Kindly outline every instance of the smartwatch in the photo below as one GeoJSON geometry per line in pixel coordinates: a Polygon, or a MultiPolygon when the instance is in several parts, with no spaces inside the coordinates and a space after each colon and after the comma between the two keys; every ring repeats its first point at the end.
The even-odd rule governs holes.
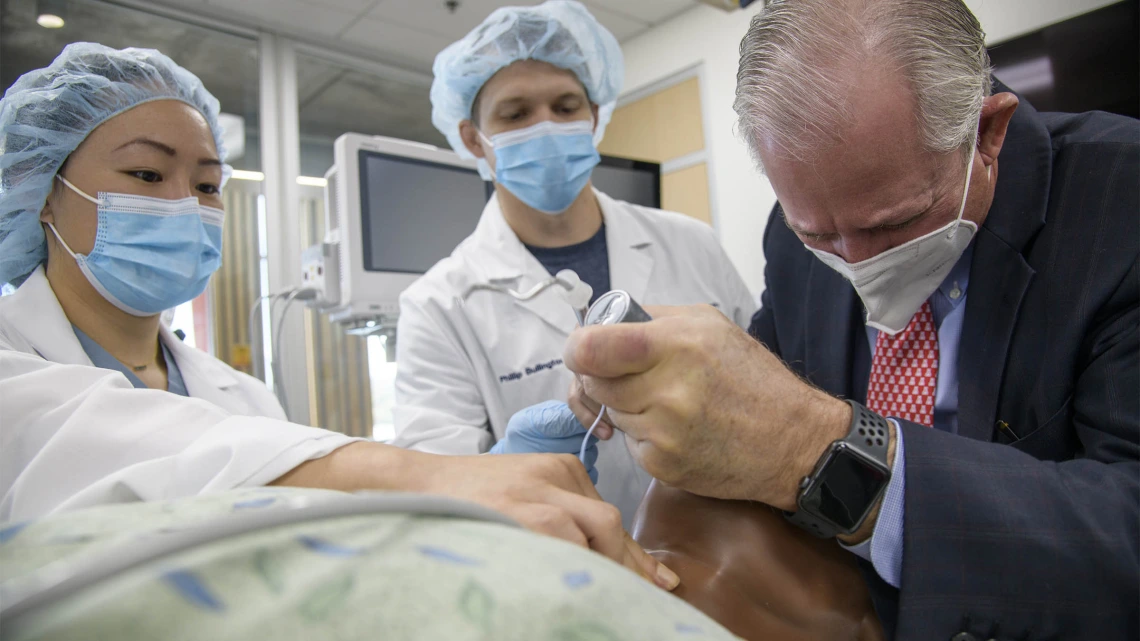
{"type": "Polygon", "coordinates": [[[831,538],[841,534],[852,534],[860,528],[888,485],[892,474],[887,460],[890,429],[887,420],[858,403],[847,400],[852,409],[852,420],[847,436],[832,443],[817,462],[811,474],[801,480],[797,499],[798,511],[785,513],[785,518],[819,538],[831,538]]]}

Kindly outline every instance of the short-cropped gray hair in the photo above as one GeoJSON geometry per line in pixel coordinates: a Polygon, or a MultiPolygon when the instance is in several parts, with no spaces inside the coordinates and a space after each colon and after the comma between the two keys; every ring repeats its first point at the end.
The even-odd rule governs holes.
{"type": "Polygon", "coordinates": [[[859,81],[858,70],[877,63],[896,68],[913,91],[922,139],[928,151],[946,153],[963,148],[974,140],[984,99],[991,93],[991,69],[982,27],[962,0],[769,0],[766,8],[754,17],[741,45],[734,109],[738,116],[738,130],[758,163],[760,141],[768,141],[782,157],[809,162],[825,149],[841,141],[839,131],[854,118],[844,97],[859,81]]]}

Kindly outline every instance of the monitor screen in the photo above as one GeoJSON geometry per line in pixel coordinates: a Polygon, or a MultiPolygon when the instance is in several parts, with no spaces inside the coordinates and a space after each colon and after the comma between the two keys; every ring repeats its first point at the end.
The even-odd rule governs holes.
{"type": "Polygon", "coordinates": [[[368,271],[422,274],[447,255],[476,228],[487,199],[487,189],[476,170],[364,150],[359,150],[364,267],[368,271]]]}
{"type": "Polygon", "coordinates": [[[661,199],[660,188],[660,165],[652,163],[607,156],[602,156],[601,163],[593,170],[592,183],[599,190],[613,198],[648,207],[660,208],[661,199]]]}
{"type": "Polygon", "coordinates": [[[1131,0],[1115,3],[990,47],[989,52],[996,77],[1027,100],[1039,111],[1083,112],[1093,110],[1103,110],[1135,118],[1140,116],[1140,58],[1137,54],[1137,44],[1140,39],[1140,2],[1131,0]]]}

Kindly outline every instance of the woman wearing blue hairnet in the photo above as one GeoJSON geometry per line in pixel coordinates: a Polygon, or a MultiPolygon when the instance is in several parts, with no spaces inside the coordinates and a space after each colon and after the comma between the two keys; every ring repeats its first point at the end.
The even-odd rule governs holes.
{"type": "MultiPolygon", "coordinates": [[[[484,179],[494,180],[496,196],[487,203],[475,233],[401,295],[398,334],[395,420],[398,444],[429,452],[453,454],[547,452],[578,453],[586,431],[598,408],[586,408],[587,400],[565,405],[574,376],[561,364],[562,347],[577,318],[554,288],[527,302],[476,287],[493,283],[522,292],[564,269],[573,269],[598,297],[611,289],[623,289],[645,305],[713,304],[741,327],[747,327],[755,302],[709,226],[688,217],[615,200],[591,186],[591,173],[600,160],[596,146],[615,107],[623,78],[623,59],[617,41],[579,2],[551,1],[536,7],[503,7],[436,57],[432,90],[433,122],[460,156],[476,159],[484,179]]],[[[601,441],[586,457],[602,497],[619,507],[628,525],[650,482],[621,438],[601,441]]],[[[603,425],[597,432],[608,439],[613,430],[603,425]]]]}
{"type": "Polygon", "coordinates": [[[489,505],[535,530],[591,547],[670,588],[669,581],[657,578],[658,564],[627,537],[613,508],[600,501],[582,467],[573,458],[529,457],[523,460],[431,456],[286,422],[282,410],[264,384],[179,341],[160,322],[160,312],[198,296],[220,263],[222,207],[220,191],[226,176],[217,101],[194,76],[157,51],[79,43],[68,46],[51,66],[21,76],[0,103],[0,282],[21,283],[16,293],[0,299],[0,494],[0,522],[102,503],[173,498],[248,486],[274,484],[341,489],[396,489],[450,495],[489,505]]]}

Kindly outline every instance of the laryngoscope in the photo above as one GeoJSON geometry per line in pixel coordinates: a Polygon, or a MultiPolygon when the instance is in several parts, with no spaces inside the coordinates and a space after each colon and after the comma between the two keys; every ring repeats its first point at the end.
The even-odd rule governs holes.
{"type": "MultiPolygon", "coordinates": [[[[598,298],[585,313],[581,324],[585,326],[598,325],[611,325],[622,323],[648,322],[653,318],[636,302],[628,292],[621,290],[612,290],[598,298]]],[[[588,447],[590,438],[601,421],[607,410],[606,406],[602,405],[597,416],[585,435],[579,454],[580,459],[586,466],[586,451],[588,447]]]]}

